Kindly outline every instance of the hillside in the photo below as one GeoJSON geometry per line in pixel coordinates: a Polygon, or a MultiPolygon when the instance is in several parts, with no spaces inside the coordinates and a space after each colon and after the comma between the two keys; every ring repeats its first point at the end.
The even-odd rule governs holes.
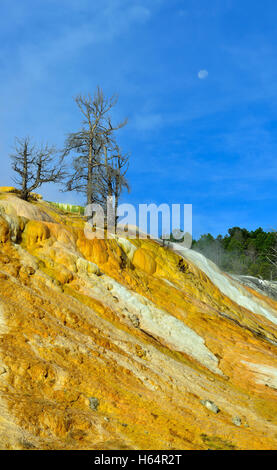
{"type": "Polygon", "coordinates": [[[67,213],[60,208],[39,200],[29,203],[2,189],[0,193],[0,449],[277,449],[277,302],[260,291],[245,285],[224,273],[201,254],[188,250],[178,253],[178,245],[172,244],[166,249],[154,240],[127,240],[119,236],[110,240],[88,240],[84,235],[84,221],[80,215],[67,213]]]}
{"type": "Polygon", "coordinates": [[[203,235],[197,240],[193,240],[192,248],[199,252],[213,261],[224,271],[236,274],[258,277],[262,279],[271,280],[277,280],[277,233],[273,230],[266,232],[261,227],[252,232],[244,228],[234,227],[228,230],[228,234],[224,236],[219,235],[215,238],[210,234],[203,235]]]}

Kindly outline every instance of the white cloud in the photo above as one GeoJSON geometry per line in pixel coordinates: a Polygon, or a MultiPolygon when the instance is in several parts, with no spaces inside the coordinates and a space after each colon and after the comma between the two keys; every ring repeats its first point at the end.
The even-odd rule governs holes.
{"type": "Polygon", "coordinates": [[[202,71],[201,69],[198,73],[198,78],[201,79],[206,79],[208,76],[208,71],[204,69],[202,71]]]}
{"type": "Polygon", "coordinates": [[[130,22],[131,21],[137,21],[144,22],[148,20],[150,18],[151,14],[150,10],[149,9],[139,5],[131,7],[129,13],[130,22]]]}
{"type": "Polygon", "coordinates": [[[159,128],[162,126],[164,121],[162,115],[158,113],[146,113],[144,114],[138,114],[134,117],[133,122],[133,127],[137,129],[139,131],[147,131],[159,128]]]}

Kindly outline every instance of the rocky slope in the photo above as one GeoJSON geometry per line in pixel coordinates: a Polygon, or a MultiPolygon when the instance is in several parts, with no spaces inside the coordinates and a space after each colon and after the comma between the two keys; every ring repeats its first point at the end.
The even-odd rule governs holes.
{"type": "Polygon", "coordinates": [[[275,300],[277,300],[277,281],[272,281],[260,279],[252,276],[240,275],[233,275],[233,277],[243,284],[263,294],[264,295],[268,296],[275,300]]]}
{"type": "Polygon", "coordinates": [[[77,215],[68,214],[42,201],[27,203],[1,189],[0,195],[0,449],[277,449],[277,301],[223,273],[202,256],[189,250],[179,253],[178,246],[163,247],[153,240],[127,240],[121,237],[109,240],[87,239],[84,234],[84,220],[77,215]]]}

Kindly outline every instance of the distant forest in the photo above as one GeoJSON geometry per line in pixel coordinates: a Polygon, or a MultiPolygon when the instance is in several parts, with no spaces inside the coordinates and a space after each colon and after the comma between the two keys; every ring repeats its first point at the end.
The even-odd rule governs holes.
{"type": "Polygon", "coordinates": [[[265,232],[261,227],[254,231],[249,231],[243,228],[233,227],[228,230],[228,235],[225,236],[219,235],[215,238],[210,234],[203,235],[197,240],[193,240],[192,245],[192,249],[201,253],[214,262],[224,271],[235,274],[248,275],[270,280],[277,280],[277,233],[273,231],[265,232]]]}

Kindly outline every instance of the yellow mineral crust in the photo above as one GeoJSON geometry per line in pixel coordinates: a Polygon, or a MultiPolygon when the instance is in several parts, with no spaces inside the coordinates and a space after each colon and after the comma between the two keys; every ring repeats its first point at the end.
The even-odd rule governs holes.
{"type": "Polygon", "coordinates": [[[42,201],[27,203],[4,190],[0,195],[0,449],[277,449],[277,345],[276,302],[242,286],[231,284],[229,297],[213,274],[207,275],[197,263],[151,240],[128,240],[116,236],[109,240],[87,239],[84,234],[84,219],[74,214],[66,214],[42,201]],[[239,293],[235,299],[233,292],[239,293]]]}

